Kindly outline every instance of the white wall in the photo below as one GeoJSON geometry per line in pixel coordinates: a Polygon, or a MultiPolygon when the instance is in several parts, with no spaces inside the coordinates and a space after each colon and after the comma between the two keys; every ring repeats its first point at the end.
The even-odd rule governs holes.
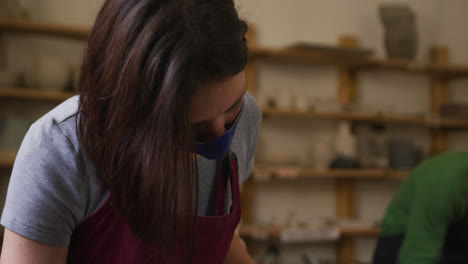
{"type": "Polygon", "coordinates": [[[303,40],[322,43],[335,44],[338,34],[352,34],[358,37],[364,46],[376,48],[378,55],[383,55],[382,42],[383,34],[376,8],[382,3],[397,2],[409,4],[417,13],[421,39],[422,55],[436,37],[439,17],[439,6],[441,1],[435,0],[392,1],[386,0],[356,0],[352,1],[338,0],[317,1],[305,0],[292,0],[288,1],[274,0],[238,0],[238,4],[241,14],[250,21],[257,25],[260,31],[259,38],[259,43],[277,46],[286,45],[296,41],[303,40]]]}

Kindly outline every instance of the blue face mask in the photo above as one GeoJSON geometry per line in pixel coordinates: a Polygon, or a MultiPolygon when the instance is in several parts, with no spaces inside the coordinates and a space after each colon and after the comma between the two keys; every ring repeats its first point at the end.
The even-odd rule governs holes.
{"type": "Polygon", "coordinates": [[[234,136],[239,120],[243,112],[244,105],[243,104],[241,111],[238,116],[235,122],[228,131],[227,131],[221,136],[211,141],[207,142],[196,142],[196,153],[208,159],[213,160],[221,158],[227,154],[231,146],[232,140],[234,136]]]}

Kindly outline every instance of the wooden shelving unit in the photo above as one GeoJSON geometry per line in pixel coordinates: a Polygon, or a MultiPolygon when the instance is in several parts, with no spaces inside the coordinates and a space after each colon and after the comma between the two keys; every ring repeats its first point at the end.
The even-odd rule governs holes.
{"type": "Polygon", "coordinates": [[[382,170],[376,169],[343,169],[323,170],[311,168],[304,168],[296,166],[271,166],[257,165],[254,171],[254,179],[257,181],[282,180],[309,179],[352,179],[375,180],[392,179],[399,180],[403,180],[409,175],[409,171],[382,170]]]}
{"type": "Polygon", "coordinates": [[[0,87],[0,98],[24,100],[34,100],[45,101],[60,102],[65,100],[76,95],[76,93],[67,92],[53,91],[34,89],[12,88],[4,88],[0,87]]]}
{"type": "MultiPolygon", "coordinates": [[[[249,63],[246,69],[247,80],[249,91],[254,92],[257,83],[256,72],[258,62],[262,60],[271,61],[279,63],[295,63],[311,65],[325,65],[336,66],[338,70],[338,102],[345,106],[352,102],[355,98],[357,87],[357,74],[362,71],[377,70],[385,70],[398,71],[429,76],[431,83],[430,119],[420,116],[408,116],[359,113],[329,113],[310,111],[296,111],[267,108],[263,109],[263,113],[266,118],[277,117],[287,117],[376,123],[414,125],[428,127],[431,131],[431,145],[434,152],[446,150],[448,146],[448,136],[446,128],[463,129],[468,129],[468,122],[463,120],[455,120],[437,119],[439,106],[448,101],[449,95],[447,81],[457,78],[468,77],[468,65],[460,65],[450,64],[447,58],[440,57],[428,63],[413,62],[404,60],[398,60],[340,55],[322,51],[261,47],[255,45],[255,35],[253,30],[249,29],[248,38],[250,47],[249,54],[249,63]]],[[[332,178],[337,179],[336,215],[340,218],[352,218],[356,217],[355,184],[355,179],[404,179],[409,172],[403,172],[383,170],[333,170],[321,171],[305,168],[296,168],[294,173],[299,178],[332,178]]],[[[7,34],[25,34],[81,40],[87,40],[91,29],[87,27],[28,21],[23,21],[4,19],[0,19],[0,36],[7,34]]],[[[367,228],[349,228],[341,230],[341,237],[338,243],[338,255],[337,259],[339,263],[349,263],[354,261],[355,247],[354,238],[364,236],[373,237],[379,234],[379,228],[371,227],[367,228]]],[[[0,98],[25,100],[62,101],[74,95],[73,93],[60,93],[27,89],[0,88],[0,98]]],[[[240,228],[240,235],[251,237],[262,230],[257,227],[249,227],[250,222],[253,218],[250,203],[243,203],[243,223],[248,225],[240,228]]],[[[4,155],[0,154],[0,169],[11,169],[14,161],[13,156],[4,155]]],[[[251,181],[244,186],[243,193],[244,200],[253,196],[255,189],[251,181]]],[[[350,38],[343,38],[340,44],[348,47],[357,45],[357,41],[350,38]]],[[[266,168],[272,170],[272,175],[283,179],[284,168],[266,168]]],[[[277,236],[282,229],[266,229],[267,236],[277,236]]],[[[0,37],[0,50],[4,47],[0,37]]],[[[0,53],[0,67],[2,64],[2,58],[0,53]]]]}
{"type": "Polygon", "coordinates": [[[67,38],[70,39],[85,40],[88,38],[90,31],[89,27],[74,26],[40,22],[36,21],[15,20],[0,18],[0,32],[10,33],[33,34],[31,35],[47,36],[67,38]]]}
{"type": "MultiPolygon", "coordinates": [[[[253,40],[249,53],[249,67],[248,76],[249,84],[257,85],[256,68],[259,61],[278,63],[292,63],[308,65],[327,65],[337,67],[338,96],[337,101],[346,109],[355,101],[358,87],[357,82],[357,76],[360,72],[377,70],[394,71],[425,76],[429,79],[431,84],[429,90],[430,95],[429,110],[427,116],[412,116],[389,114],[350,112],[336,112],[302,111],[272,108],[262,108],[264,119],[275,118],[301,118],[313,120],[330,120],[349,121],[355,123],[369,123],[392,124],[419,126],[429,129],[431,134],[431,153],[436,153],[447,150],[449,146],[448,129],[468,129],[468,120],[456,120],[439,118],[439,107],[443,104],[448,102],[450,92],[448,86],[450,80],[468,77],[468,65],[450,63],[448,48],[438,47],[432,50],[430,62],[416,62],[405,60],[337,55],[326,51],[280,48],[270,48],[255,46],[253,40]]],[[[406,171],[376,170],[319,170],[307,168],[286,166],[268,166],[260,164],[255,168],[254,174],[268,173],[259,176],[257,181],[308,179],[323,179],[329,178],[336,179],[336,216],[340,219],[355,219],[357,214],[356,203],[356,180],[365,179],[405,179],[410,173],[406,171]]],[[[341,230],[341,236],[337,246],[338,253],[337,258],[338,263],[352,263],[355,259],[355,238],[362,236],[376,237],[379,233],[379,228],[367,228],[341,230]]],[[[348,48],[357,46],[357,40],[349,36],[340,39],[339,44],[348,48]]],[[[253,224],[252,208],[249,203],[245,203],[247,217],[242,222],[247,225],[253,224]]],[[[248,184],[248,198],[254,197],[257,177],[248,184]]],[[[253,227],[253,230],[243,229],[240,234],[251,236],[263,230],[253,227]]],[[[278,235],[281,229],[273,229],[263,232],[269,237],[274,237],[278,235]]],[[[255,87],[250,87],[250,91],[255,92],[255,87]]]]}

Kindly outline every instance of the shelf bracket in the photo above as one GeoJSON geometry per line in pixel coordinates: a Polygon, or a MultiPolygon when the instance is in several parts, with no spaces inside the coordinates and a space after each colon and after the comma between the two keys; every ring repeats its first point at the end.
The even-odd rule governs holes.
{"type": "MultiPolygon", "coordinates": [[[[440,108],[445,103],[449,102],[450,98],[450,90],[447,79],[440,76],[432,76],[431,79],[430,107],[430,113],[432,118],[435,119],[439,118],[439,114],[440,108]]],[[[446,151],[449,149],[450,145],[448,132],[437,128],[431,128],[431,153],[434,154],[446,151]]],[[[437,64],[447,64],[450,59],[450,54],[448,48],[443,46],[438,46],[432,48],[429,55],[432,63],[437,64]]]]}
{"type": "MultiPolygon", "coordinates": [[[[338,68],[338,97],[339,102],[342,106],[346,106],[352,103],[356,100],[357,94],[357,80],[355,71],[348,67],[342,66],[338,68]]],[[[338,41],[338,45],[344,47],[355,47],[359,46],[359,42],[356,38],[352,36],[345,35],[339,37],[338,41]]]]}
{"type": "MultiPolygon", "coordinates": [[[[343,219],[350,219],[356,217],[356,192],[355,181],[351,179],[339,179],[336,183],[337,192],[336,195],[336,213],[338,218],[343,219]]],[[[340,67],[338,70],[338,97],[339,103],[343,106],[348,106],[356,100],[357,90],[357,80],[355,72],[350,67],[340,67]]],[[[352,263],[355,259],[355,238],[343,238],[338,245],[338,263],[352,263]]],[[[354,47],[358,46],[358,40],[352,36],[340,36],[338,42],[340,46],[350,47],[354,47]]]]}

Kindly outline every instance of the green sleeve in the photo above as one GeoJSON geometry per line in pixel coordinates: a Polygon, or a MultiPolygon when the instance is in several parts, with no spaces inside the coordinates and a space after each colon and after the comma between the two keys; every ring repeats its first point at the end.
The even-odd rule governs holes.
{"type": "Polygon", "coordinates": [[[460,189],[460,183],[455,180],[442,180],[437,177],[430,177],[419,184],[415,191],[411,206],[411,209],[404,243],[400,252],[400,264],[431,264],[436,263],[439,257],[441,249],[444,243],[447,229],[449,225],[458,219],[463,216],[465,200],[464,195],[460,189]]]}

